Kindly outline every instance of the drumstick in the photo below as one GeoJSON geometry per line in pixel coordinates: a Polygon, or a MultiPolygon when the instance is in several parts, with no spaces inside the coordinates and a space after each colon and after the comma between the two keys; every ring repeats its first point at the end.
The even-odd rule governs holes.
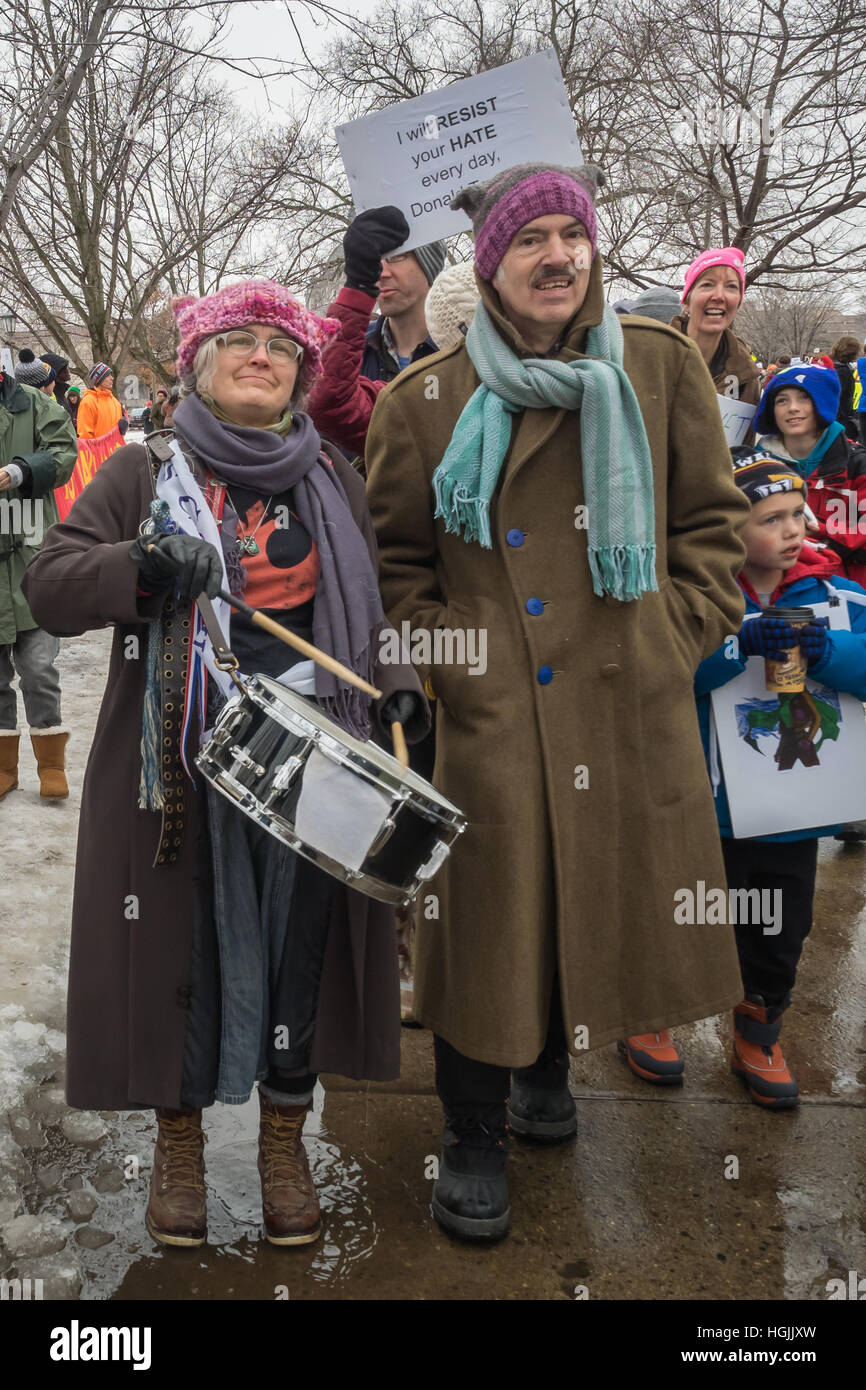
{"type": "Polygon", "coordinates": [[[409,764],[409,755],[402,723],[396,720],[391,723],[390,727],[394,748],[395,756],[401,767],[408,768],[409,764]]]}
{"type": "Polygon", "coordinates": [[[247,615],[253,623],[275,636],[304,655],[318,663],[344,681],[358,688],[375,698],[381,698],[382,692],[362,679],[351,670],[317,647],[291,632],[260,611],[254,609],[229,593],[220,589],[218,596],[233,607],[247,615]]]}

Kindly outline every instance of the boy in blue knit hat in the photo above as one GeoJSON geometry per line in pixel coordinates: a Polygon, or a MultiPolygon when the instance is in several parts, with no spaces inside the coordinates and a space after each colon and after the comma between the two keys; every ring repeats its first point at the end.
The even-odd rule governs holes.
{"type": "Polygon", "coordinates": [[[866,583],[866,447],[845,438],[845,428],[836,418],[840,397],[839,377],[833,369],[818,365],[797,364],[777,373],[766,386],[753,421],[761,450],[785,461],[808,483],[811,508],[818,523],[807,527],[808,534],[827,543],[841,559],[844,575],[862,584],[866,583]]]}

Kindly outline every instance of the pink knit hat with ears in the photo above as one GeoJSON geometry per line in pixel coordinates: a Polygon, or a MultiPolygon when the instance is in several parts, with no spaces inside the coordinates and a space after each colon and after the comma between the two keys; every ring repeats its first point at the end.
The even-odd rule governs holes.
{"type": "Polygon", "coordinates": [[[182,378],[190,375],[196,353],[205,340],[217,333],[257,323],[277,327],[303,347],[304,351],[297,387],[299,394],[306,394],[322,371],[322,352],[341,328],[338,320],[322,318],[309,311],[283,286],[272,280],[247,280],[224,288],[200,299],[193,296],[174,297],[172,305],[180,334],[176,371],[182,378]]]}
{"type": "Polygon", "coordinates": [[[741,302],[745,295],[746,286],[745,282],[744,255],[740,249],[732,247],[723,247],[704,251],[693,261],[686,271],[681,301],[684,303],[694,283],[705,270],[715,266],[725,266],[733,268],[738,275],[741,285],[741,302]]]}

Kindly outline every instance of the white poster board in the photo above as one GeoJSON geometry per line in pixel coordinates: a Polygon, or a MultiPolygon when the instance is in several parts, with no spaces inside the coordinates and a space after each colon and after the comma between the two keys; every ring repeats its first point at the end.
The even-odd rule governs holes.
{"type": "Polygon", "coordinates": [[[722,395],[717,395],[724,429],[729,449],[742,444],[757,408],[754,404],[745,402],[722,395]]]}
{"type": "MultiPolygon", "coordinates": [[[[853,696],[831,690],[807,676],[805,693],[811,701],[790,711],[791,721],[783,733],[779,702],[798,698],[778,695],[766,690],[764,658],[750,657],[742,674],[710,694],[734,835],[737,839],[833,825],[866,818],[866,721],[863,704],[853,696]],[[803,722],[814,751],[805,750],[809,765],[796,750],[795,722],[803,722]]],[[[848,627],[845,599],[839,604],[824,603],[810,604],[817,617],[829,616],[831,629],[848,627]]]]}
{"type": "Polygon", "coordinates": [[[399,206],[408,220],[411,234],[400,250],[407,250],[470,229],[466,214],[450,210],[449,202],[464,186],[483,181],[514,165],[542,160],[556,165],[579,166],[583,160],[555,51],[551,48],[335,128],[357,213],[382,205],[399,206]]]}
{"type": "Polygon", "coordinates": [[[14,363],[11,349],[3,345],[0,349],[0,369],[2,369],[3,373],[10,376],[14,375],[14,363]]]}

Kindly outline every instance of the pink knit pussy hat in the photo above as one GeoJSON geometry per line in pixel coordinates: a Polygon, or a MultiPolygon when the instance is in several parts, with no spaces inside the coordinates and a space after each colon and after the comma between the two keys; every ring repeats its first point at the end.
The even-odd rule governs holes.
{"type": "Polygon", "coordinates": [[[322,371],[322,352],[341,327],[337,320],[322,318],[307,310],[284,286],[270,280],[248,280],[227,286],[213,294],[200,298],[185,296],[173,298],[172,305],[180,334],[176,371],[182,378],[190,375],[196,352],[206,339],[218,333],[256,323],[276,327],[303,347],[304,353],[296,390],[305,395],[322,371]]]}
{"type": "Polygon", "coordinates": [[[472,222],[475,238],[475,263],[480,279],[491,281],[516,232],[535,219],[554,214],[568,215],[583,223],[590,241],[593,259],[597,248],[597,225],[593,199],[597,189],[606,182],[600,170],[590,165],[573,168],[540,164],[516,165],[483,184],[471,185],[461,190],[450,203],[452,209],[464,211],[472,222]]]}
{"type": "Polygon", "coordinates": [[[705,270],[715,266],[725,266],[733,268],[738,274],[741,285],[741,302],[745,295],[745,280],[744,255],[742,251],[732,246],[705,250],[693,261],[686,271],[681,302],[685,302],[693,284],[705,270]]]}

